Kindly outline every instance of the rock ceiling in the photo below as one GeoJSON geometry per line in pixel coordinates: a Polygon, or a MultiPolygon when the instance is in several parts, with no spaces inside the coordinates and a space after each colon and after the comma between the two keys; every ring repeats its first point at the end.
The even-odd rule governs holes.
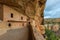
{"type": "MultiPolygon", "coordinates": [[[[36,6],[36,2],[37,0],[0,0],[0,3],[3,4],[7,5],[20,12],[25,15],[29,17],[33,17],[35,13],[36,9],[35,11],[36,6]]],[[[46,0],[39,0],[37,1],[40,1],[40,4],[44,4],[46,0]]],[[[42,9],[42,11],[43,11],[43,10],[42,9]]]]}

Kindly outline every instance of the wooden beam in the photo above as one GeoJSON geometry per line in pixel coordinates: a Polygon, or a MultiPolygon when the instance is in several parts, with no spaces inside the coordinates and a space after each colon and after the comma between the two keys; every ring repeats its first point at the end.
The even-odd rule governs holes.
{"type": "Polygon", "coordinates": [[[10,20],[7,22],[16,22],[23,23],[27,23],[27,21],[18,21],[10,20]]]}

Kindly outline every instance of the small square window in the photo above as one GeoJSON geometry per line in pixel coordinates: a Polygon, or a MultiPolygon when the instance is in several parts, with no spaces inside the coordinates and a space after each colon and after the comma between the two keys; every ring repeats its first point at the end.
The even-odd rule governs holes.
{"type": "Polygon", "coordinates": [[[11,13],[11,18],[13,18],[13,13],[11,13]]]}
{"type": "Polygon", "coordinates": [[[23,17],[21,17],[21,20],[23,20],[23,17]]]}
{"type": "Polygon", "coordinates": [[[11,27],[11,23],[9,23],[8,26],[11,27]]]}

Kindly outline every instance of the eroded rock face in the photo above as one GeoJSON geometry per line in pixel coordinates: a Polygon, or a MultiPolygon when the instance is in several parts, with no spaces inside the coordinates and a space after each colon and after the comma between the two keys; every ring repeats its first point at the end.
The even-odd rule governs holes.
{"type": "MultiPolygon", "coordinates": [[[[41,30],[44,30],[44,28],[41,25],[42,25],[42,21],[43,21],[43,11],[44,11],[44,7],[45,7],[45,2],[41,0],[35,0],[35,7],[34,10],[35,10],[34,16],[32,17],[30,16],[30,18],[33,18],[31,19],[31,24],[33,29],[33,32],[36,39],[36,40],[45,40],[44,37],[42,35],[45,32],[41,30]],[[35,21],[34,23],[33,21],[35,21]],[[35,30],[36,32],[34,32],[35,30]],[[32,22],[33,22],[33,25],[32,22]],[[35,23],[35,24],[34,24],[35,23]]],[[[30,7],[30,6],[29,6],[30,7]]],[[[31,10],[31,9],[30,9],[31,10]]],[[[29,12],[29,11],[28,11],[29,12]]],[[[31,12],[30,12],[31,13],[31,12]]],[[[31,14],[32,15],[32,14],[31,14]]]]}

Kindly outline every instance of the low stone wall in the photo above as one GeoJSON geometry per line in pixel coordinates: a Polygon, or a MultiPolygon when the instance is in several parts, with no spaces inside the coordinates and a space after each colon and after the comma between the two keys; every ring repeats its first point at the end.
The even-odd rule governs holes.
{"type": "Polygon", "coordinates": [[[15,29],[22,28],[26,27],[27,23],[23,23],[25,24],[18,22],[0,22],[0,29],[15,29]]]}

